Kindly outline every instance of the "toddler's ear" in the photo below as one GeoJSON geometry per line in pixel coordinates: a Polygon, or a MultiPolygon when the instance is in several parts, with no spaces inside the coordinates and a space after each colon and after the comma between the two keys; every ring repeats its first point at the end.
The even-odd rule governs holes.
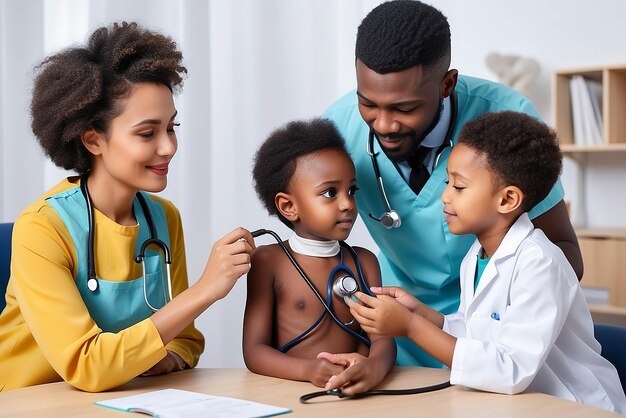
{"type": "Polygon", "coordinates": [[[296,222],[298,219],[298,213],[297,206],[292,195],[282,192],[278,192],[275,197],[275,204],[278,210],[282,216],[291,222],[296,222]]]}

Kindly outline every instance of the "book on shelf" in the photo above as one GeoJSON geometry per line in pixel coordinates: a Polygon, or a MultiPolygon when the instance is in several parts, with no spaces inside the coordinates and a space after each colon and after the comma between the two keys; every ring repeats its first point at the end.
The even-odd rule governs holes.
{"type": "Polygon", "coordinates": [[[175,389],[166,389],[94,402],[97,405],[128,412],[135,412],[156,417],[171,418],[202,416],[213,417],[266,417],[284,414],[292,411],[288,408],[284,408],[235,398],[213,396],[201,393],[175,389]]]}
{"type": "Polygon", "coordinates": [[[573,75],[570,79],[570,91],[573,129],[574,135],[574,144],[581,146],[592,146],[602,144],[603,140],[602,101],[602,84],[597,81],[585,78],[580,75],[573,75]]]}

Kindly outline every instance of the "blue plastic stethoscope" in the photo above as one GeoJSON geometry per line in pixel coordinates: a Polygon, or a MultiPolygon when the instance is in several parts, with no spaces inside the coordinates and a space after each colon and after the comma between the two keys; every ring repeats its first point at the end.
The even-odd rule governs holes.
{"type": "MultiPolygon", "coordinates": [[[[146,248],[150,245],[156,245],[164,252],[167,284],[167,294],[165,291],[165,303],[171,301],[172,297],[172,290],[170,273],[171,257],[170,249],[163,241],[159,239],[152,215],[144,196],[138,191],[136,195],[150,230],[150,238],[143,242],[138,253],[135,258],[135,262],[142,265],[143,287],[144,300],[147,306],[155,313],[158,309],[149,302],[147,292],[145,257],[146,248]]],[[[86,201],[88,211],[88,231],[87,260],[88,264],[87,285],[88,289],[92,292],[98,291],[98,281],[96,277],[94,254],[94,240],[95,232],[94,209],[87,186],[88,173],[82,175],[80,179],[80,189],[86,201]]]]}
{"type": "MultiPolygon", "coordinates": [[[[273,236],[294,267],[314,293],[324,308],[324,312],[313,325],[301,334],[279,348],[280,352],[285,352],[300,342],[313,331],[327,314],[344,330],[365,344],[370,348],[371,342],[367,335],[357,333],[348,327],[353,321],[346,324],[337,318],[331,308],[332,292],[343,298],[346,303],[360,287],[352,272],[343,262],[343,255],[340,256],[340,264],[330,271],[327,290],[327,299],[325,300],[313,284],[305,272],[286,247],[281,238],[275,232],[265,229],[259,229],[251,233],[254,238],[267,234],[273,236]],[[333,277],[342,272],[337,279],[333,282],[333,277]]],[[[416,388],[404,389],[372,390],[352,395],[343,394],[342,389],[325,390],[302,395],[299,399],[301,403],[307,403],[312,399],[323,396],[335,396],[339,398],[349,398],[353,399],[376,395],[405,395],[429,392],[447,388],[451,383],[447,381],[439,384],[416,388]]],[[[376,297],[369,289],[363,275],[360,263],[357,255],[353,248],[344,242],[340,242],[341,247],[346,249],[351,255],[357,267],[359,281],[363,292],[376,297]]]]}

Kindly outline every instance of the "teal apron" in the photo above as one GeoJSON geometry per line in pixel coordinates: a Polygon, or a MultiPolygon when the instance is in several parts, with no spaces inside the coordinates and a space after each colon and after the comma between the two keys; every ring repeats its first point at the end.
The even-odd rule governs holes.
{"type": "MultiPolygon", "coordinates": [[[[142,277],[123,282],[116,282],[97,277],[98,287],[94,293],[87,288],[87,264],[88,224],[87,205],[79,187],[75,187],[45,199],[57,212],[66,226],[73,240],[78,265],[75,280],[84,302],[94,321],[104,332],[119,332],[151,316],[153,312],[145,303],[142,277]]],[[[167,286],[163,265],[163,260],[158,251],[147,249],[145,258],[147,291],[148,299],[153,306],[159,308],[165,305],[167,286]]],[[[142,192],[148,205],[159,239],[169,246],[169,237],[165,214],[161,204],[152,200],[148,194],[142,192]]],[[[134,213],[139,225],[139,230],[135,246],[135,254],[137,254],[142,243],[150,237],[150,232],[146,218],[136,197],[133,203],[134,213]]],[[[103,253],[94,249],[94,254],[103,253]]],[[[106,262],[116,263],[114,259],[106,262]]]]}

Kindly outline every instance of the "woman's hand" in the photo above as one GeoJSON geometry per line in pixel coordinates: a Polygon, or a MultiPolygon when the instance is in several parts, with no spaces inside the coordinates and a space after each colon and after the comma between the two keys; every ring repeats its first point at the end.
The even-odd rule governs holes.
{"type": "Polygon", "coordinates": [[[240,277],[247,273],[250,268],[250,257],[255,248],[253,239],[249,231],[240,227],[229,233],[214,244],[204,272],[195,284],[178,295],[171,301],[152,315],[151,319],[158,331],[164,345],[171,341],[188,325],[216,301],[227,295],[240,277]]]}
{"type": "Polygon", "coordinates": [[[182,370],[186,368],[186,364],[182,358],[172,351],[167,350],[167,355],[157,363],[148,370],[140,375],[143,376],[150,376],[167,374],[173,371],[178,371],[182,370]]]}
{"type": "Polygon", "coordinates": [[[254,240],[249,231],[244,228],[239,227],[226,235],[214,243],[210,256],[200,280],[207,288],[210,295],[216,300],[221,299],[227,295],[233,287],[238,279],[249,271],[251,255],[255,248],[254,240]]]}

